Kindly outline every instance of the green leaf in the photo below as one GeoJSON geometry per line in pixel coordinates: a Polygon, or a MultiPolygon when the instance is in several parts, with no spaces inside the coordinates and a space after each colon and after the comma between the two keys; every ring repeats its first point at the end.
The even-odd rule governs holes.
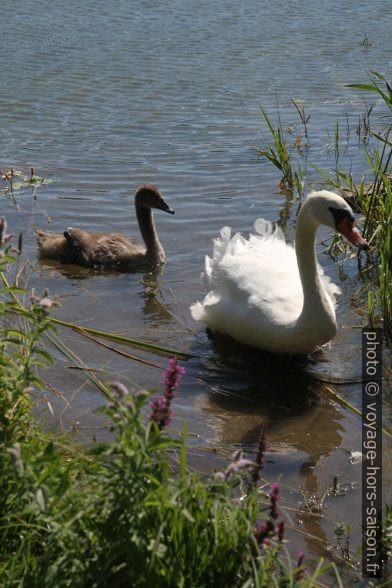
{"type": "Polygon", "coordinates": [[[51,317],[48,319],[54,324],[64,326],[82,334],[85,332],[127,345],[140,347],[148,351],[161,353],[186,359],[192,356],[191,354],[177,350],[163,347],[158,345],[141,340],[139,340],[122,336],[92,328],[78,325],[79,324],[72,323],[51,317]]]}
{"type": "Polygon", "coordinates": [[[371,73],[376,77],[381,80],[385,81],[385,76],[375,70],[370,70],[371,73]]]}
{"type": "Polygon", "coordinates": [[[32,376],[31,379],[31,383],[38,387],[40,390],[44,391],[46,388],[44,384],[40,378],[35,376],[32,376]]]}
{"type": "Polygon", "coordinates": [[[349,87],[361,90],[375,92],[375,93],[379,93],[379,89],[375,86],[371,84],[345,84],[346,87],[349,87]]]}
{"type": "Polygon", "coordinates": [[[15,345],[22,345],[23,342],[18,338],[7,337],[3,339],[5,343],[9,343],[15,345]]]}
{"type": "Polygon", "coordinates": [[[189,509],[183,508],[181,510],[182,515],[192,523],[196,522],[195,521],[194,517],[192,517],[192,516],[188,510],[189,509]]]}
{"type": "Polygon", "coordinates": [[[14,294],[26,294],[27,290],[26,289],[14,286],[11,286],[7,288],[7,291],[14,294]]]}
{"type": "Polygon", "coordinates": [[[46,510],[47,503],[45,493],[43,489],[42,488],[38,488],[35,495],[35,499],[39,507],[42,511],[46,510]]]}
{"type": "Polygon", "coordinates": [[[35,352],[40,355],[47,360],[48,363],[54,363],[54,360],[50,353],[44,350],[40,349],[39,349],[35,352]]]}
{"type": "Polygon", "coordinates": [[[29,339],[29,335],[23,332],[15,330],[9,329],[2,332],[7,336],[8,335],[13,335],[14,337],[18,337],[26,339],[29,339]]]}
{"type": "Polygon", "coordinates": [[[373,132],[372,135],[382,142],[386,144],[391,147],[392,147],[392,142],[388,141],[387,138],[383,137],[378,134],[373,132]]]}
{"type": "Polygon", "coordinates": [[[70,481],[69,477],[68,470],[61,476],[59,484],[56,490],[56,494],[57,498],[61,498],[67,491],[70,486],[70,481]]]}

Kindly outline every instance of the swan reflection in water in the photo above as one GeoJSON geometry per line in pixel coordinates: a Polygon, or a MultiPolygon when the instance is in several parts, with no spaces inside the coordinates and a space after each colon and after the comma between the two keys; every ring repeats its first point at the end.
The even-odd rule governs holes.
{"type": "MultiPolygon", "coordinates": [[[[39,258],[37,266],[53,275],[61,275],[76,283],[80,289],[95,298],[100,296],[98,289],[85,287],[89,282],[93,283],[98,279],[103,279],[111,292],[109,278],[114,278],[117,280],[116,285],[116,289],[124,289],[132,282],[133,288],[137,287],[137,291],[134,292],[133,297],[141,298],[143,305],[141,309],[143,314],[151,319],[155,319],[159,322],[167,319],[172,316],[167,303],[163,299],[160,281],[164,271],[164,265],[157,266],[150,269],[138,269],[130,273],[116,269],[105,269],[104,271],[100,268],[92,269],[71,263],[64,264],[55,260],[43,259],[39,258]]],[[[109,292],[104,288],[103,295],[109,296],[109,292]]],[[[75,292],[69,293],[64,296],[75,296],[75,292]]]]}
{"type": "MultiPolygon", "coordinates": [[[[317,556],[326,556],[334,536],[328,536],[324,516],[328,517],[331,501],[319,511],[310,512],[299,506],[311,502],[322,503],[324,494],[328,491],[335,475],[350,467],[350,476],[361,474],[349,463],[349,453],[343,445],[347,437],[345,415],[330,398],[324,383],[313,372],[314,367],[327,360],[322,350],[309,357],[277,355],[245,347],[226,337],[214,337],[212,341],[213,355],[204,356],[202,368],[198,371],[199,389],[204,390],[195,400],[199,409],[209,416],[208,421],[215,434],[214,446],[225,451],[240,447],[246,452],[248,458],[255,458],[260,432],[265,428],[267,435],[267,461],[263,474],[268,481],[276,481],[281,475],[281,488],[284,498],[283,503],[295,508],[289,514],[305,535],[299,538],[292,535],[290,539],[306,543],[307,549],[317,556]]],[[[343,506],[346,512],[356,507],[350,496],[345,500],[340,499],[338,507],[343,506]]],[[[331,516],[336,517],[336,511],[331,516]]]]}

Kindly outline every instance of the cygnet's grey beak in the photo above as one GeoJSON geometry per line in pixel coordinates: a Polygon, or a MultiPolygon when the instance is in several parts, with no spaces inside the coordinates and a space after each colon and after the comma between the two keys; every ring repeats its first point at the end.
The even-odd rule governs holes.
{"type": "Polygon", "coordinates": [[[161,206],[160,205],[160,209],[170,214],[175,214],[175,211],[169,207],[166,203],[167,202],[163,202],[161,206]]]}

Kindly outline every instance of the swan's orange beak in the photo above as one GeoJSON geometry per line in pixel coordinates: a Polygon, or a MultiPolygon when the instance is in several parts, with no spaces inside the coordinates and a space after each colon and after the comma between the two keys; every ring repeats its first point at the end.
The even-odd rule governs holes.
{"type": "Polygon", "coordinates": [[[368,244],[352,221],[349,218],[345,217],[336,225],[337,230],[349,240],[353,244],[358,247],[362,249],[368,249],[368,244]]]}

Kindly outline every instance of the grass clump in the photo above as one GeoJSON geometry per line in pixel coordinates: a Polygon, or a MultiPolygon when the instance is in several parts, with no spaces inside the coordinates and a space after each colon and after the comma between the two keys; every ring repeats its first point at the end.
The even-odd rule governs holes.
{"type": "MultiPolygon", "coordinates": [[[[383,326],[385,336],[390,341],[392,337],[392,141],[392,127],[391,116],[387,116],[389,120],[382,134],[368,130],[375,141],[370,148],[364,140],[362,146],[370,174],[370,181],[365,182],[363,178],[361,183],[352,187],[348,191],[350,203],[354,205],[364,217],[364,235],[368,240],[371,247],[367,265],[368,286],[368,314],[370,323],[383,326]]],[[[387,109],[392,110],[392,88],[383,75],[376,72],[372,72],[371,84],[350,84],[349,87],[376,94],[381,97],[387,109]]]]}
{"type": "MultiPolygon", "coordinates": [[[[282,174],[279,185],[280,189],[292,195],[295,189],[301,197],[303,190],[303,171],[297,157],[296,164],[297,169],[294,169],[293,155],[295,151],[300,151],[300,139],[298,135],[293,142],[289,142],[287,134],[291,134],[291,128],[284,130],[280,122],[276,127],[272,122],[265,109],[261,108],[262,117],[273,140],[273,145],[269,144],[264,149],[256,148],[256,153],[261,157],[267,158],[282,174]]],[[[304,125],[306,139],[308,139],[307,128],[307,124],[310,118],[305,116],[304,109],[294,101],[293,102],[296,108],[304,125]]]]}

